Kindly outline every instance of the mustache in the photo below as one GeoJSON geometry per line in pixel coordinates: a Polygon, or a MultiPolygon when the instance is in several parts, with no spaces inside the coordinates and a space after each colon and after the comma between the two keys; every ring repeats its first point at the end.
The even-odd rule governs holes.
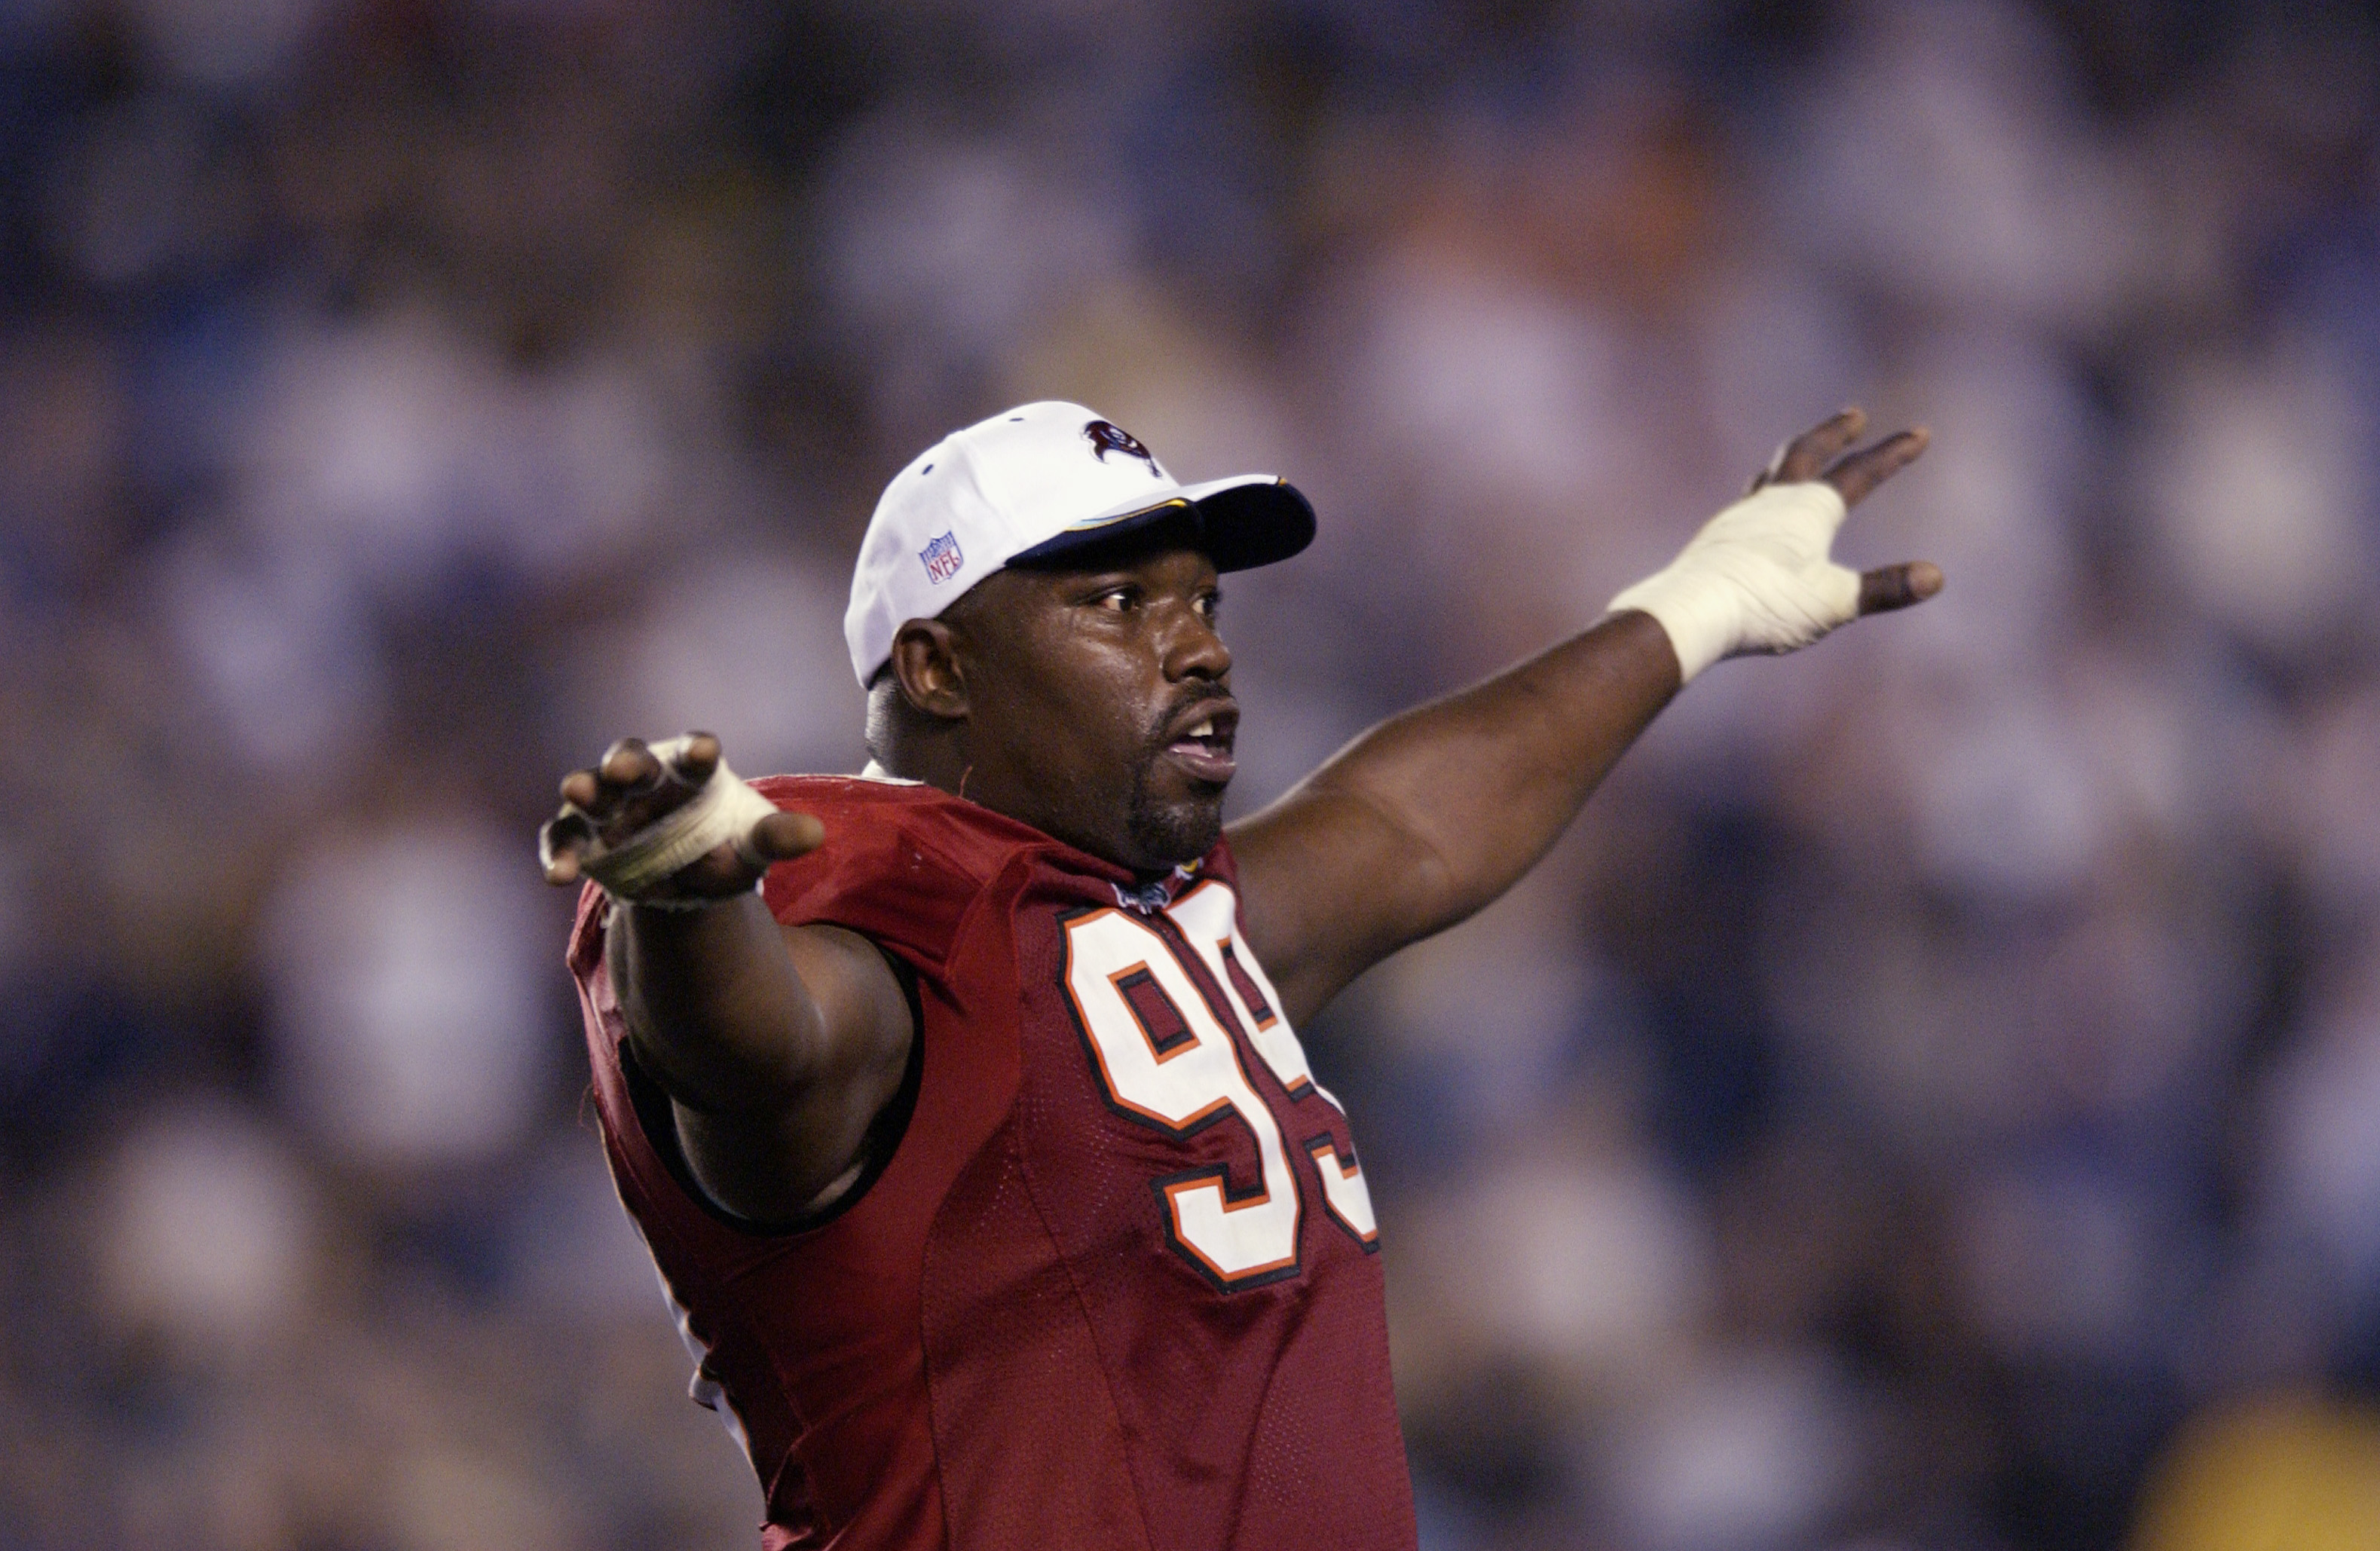
{"type": "Polygon", "coordinates": [[[1194,690],[1180,697],[1153,718],[1145,734],[1145,741],[1153,751],[1166,745],[1168,730],[1195,710],[1211,707],[1217,712],[1235,707],[1235,701],[1228,692],[1214,690],[1194,690]]]}

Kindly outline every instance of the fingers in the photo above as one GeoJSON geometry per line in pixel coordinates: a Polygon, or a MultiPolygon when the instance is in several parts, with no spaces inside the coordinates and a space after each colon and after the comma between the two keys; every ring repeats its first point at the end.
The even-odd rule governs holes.
{"type": "MultiPolygon", "coordinates": [[[[574,884],[585,875],[586,859],[600,836],[614,844],[693,798],[722,765],[722,748],[715,734],[690,732],[665,760],[642,740],[625,737],[613,745],[595,767],[570,772],[559,785],[564,809],[540,830],[540,859],[549,883],[574,884]]],[[[779,812],[758,820],[741,845],[723,845],[691,865],[672,882],[693,894],[724,893],[749,887],[757,872],[774,863],[804,855],[822,843],[825,829],[813,816],[779,812]]]]}
{"type": "Polygon", "coordinates": [[[1897,433],[1870,447],[1840,457],[1826,469],[1823,479],[1840,493],[1847,506],[1856,505],[1875,489],[1920,456],[1930,442],[1930,433],[1924,426],[1897,433]]]}
{"type": "Polygon", "coordinates": [[[662,772],[662,764],[642,740],[631,737],[618,740],[606,752],[596,769],[603,783],[628,793],[638,792],[658,782],[662,772]]]}
{"type": "Polygon", "coordinates": [[[690,784],[700,785],[708,781],[719,763],[722,752],[720,741],[715,735],[705,732],[695,732],[687,734],[685,745],[674,763],[674,774],[690,784]]]}
{"type": "Polygon", "coordinates": [[[1781,444],[1767,468],[1754,478],[1749,490],[1755,491],[1768,484],[1806,482],[1818,477],[1820,472],[1854,442],[1867,423],[1864,410],[1850,406],[1803,434],[1781,444]]]}
{"type": "Polygon", "coordinates": [[[593,829],[584,813],[565,807],[563,812],[541,827],[540,833],[540,860],[547,881],[557,886],[577,883],[582,872],[583,852],[592,840],[593,829]]]}
{"type": "Polygon", "coordinates": [[[706,782],[720,761],[721,750],[718,740],[709,733],[695,733],[668,768],[641,739],[625,738],[612,745],[596,767],[571,772],[559,784],[563,803],[606,827],[625,815],[639,825],[674,806],[706,782]],[[669,791],[673,775],[680,790],[669,791]]]}
{"type": "Polygon", "coordinates": [[[662,768],[640,739],[622,739],[612,745],[596,767],[574,771],[565,777],[558,789],[565,804],[601,822],[613,817],[625,799],[657,785],[662,768]]]}
{"type": "Polygon", "coordinates": [[[816,849],[823,841],[825,832],[822,823],[811,815],[782,811],[757,821],[747,843],[756,856],[767,862],[791,860],[816,849]]]}
{"type": "Polygon", "coordinates": [[[699,732],[687,734],[686,742],[665,769],[662,761],[641,739],[625,738],[614,743],[595,768],[572,772],[562,781],[560,791],[564,801],[600,819],[609,817],[625,798],[648,794],[660,785],[665,773],[689,786],[699,786],[707,782],[719,764],[722,747],[715,735],[699,732]]]}
{"type": "Polygon", "coordinates": [[[1900,431],[1865,449],[1849,451],[1866,425],[1865,414],[1854,406],[1780,446],[1769,466],[1752,480],[1749,489],[1755,491],[1769,484],[1796,483],[1823,479],[1841,494],[1847,506],[1854,505],[1925,452],[1931,433],[1924,427],[1900,431]]]}
{"type": "Polygon", "coordinates": [[[667,768],[643,740],[625,737],[612,745],[595,767],[571,771],[559,784],[564,811],[540,831],[540,860],[550,882],[573,883],[584,873],[584,854],[599,834],[619,840],[690,799],[719,766],[722,750],[715,734],[690,733],[667,768]]]}
{"type": "Polygon", "coordinates": [[[1939,567],[1929,562],[1916,562],[1880,568],[1862,573],[1858,609],[1862,616],[1907,608],[1940,593],[1945,580],[1939,567]]]}

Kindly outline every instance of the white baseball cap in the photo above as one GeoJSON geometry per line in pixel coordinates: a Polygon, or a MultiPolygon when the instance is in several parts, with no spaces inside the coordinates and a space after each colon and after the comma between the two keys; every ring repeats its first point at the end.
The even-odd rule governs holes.
{"type": "Polygon", "coordinates": [[[1017,560],[1040,560],[1181,515],[1195,522],[1198,546],[1221,571],[1246,569],[1287,558],[1304,549],[1315,535],[1315,515],[1305,497],[1275,475],[1247,474],[1185,486],[1176,483],[1139,441],[1087,407],[1059,400],[1021,406],[951,434],[927,450],[892,479],[873,513],[856,566],[844,630],[855,670],[863,687],[888,660],[895,634],[909,620],[936,617],[983,578],[1017,560]]]}

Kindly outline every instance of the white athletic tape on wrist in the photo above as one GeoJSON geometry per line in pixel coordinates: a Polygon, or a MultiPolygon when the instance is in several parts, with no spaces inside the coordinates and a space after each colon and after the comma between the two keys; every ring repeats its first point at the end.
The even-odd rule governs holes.
{"type": "MultiPolygon", "coordinates": [[[[689,801],[613,846],[605,847],[600,839],[581,858],[582,870],[616,899],[632,900],[722,844],[730,844],[757,863],[747,842],[755,823],[780,809],[734,773],[722,758],[702,788],[689,801]]],[[[670,768],[690,741],[683,737],[650,745],[650,752],[670,768]]]]}
{"type": "Polygon", "coordinates": [[[1830,543],[1848,513],[1840,492],[1821,480],[1767,486],[1712,517],[1666,569],[1627,588],[1611,600],[1610,610],[1639,609],[1659,621],[1676,650],[1684,682],[1722,658],[1747,653],[1785,653],[1811,644],[1857,615],[1860,574],[1829,559],[1830,543]]]}

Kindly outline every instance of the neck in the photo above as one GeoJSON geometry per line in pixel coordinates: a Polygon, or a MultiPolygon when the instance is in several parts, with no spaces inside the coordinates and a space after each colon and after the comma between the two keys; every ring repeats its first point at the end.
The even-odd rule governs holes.
{"type": "Polygon", "coordinates": [[[966,796],[971,767],[963,751],[949,738],[915,739],[898,737],[884,739],[881,749],[870,749],[875,762],[889,775],[921,782],[957,796],[966,796]]]}

